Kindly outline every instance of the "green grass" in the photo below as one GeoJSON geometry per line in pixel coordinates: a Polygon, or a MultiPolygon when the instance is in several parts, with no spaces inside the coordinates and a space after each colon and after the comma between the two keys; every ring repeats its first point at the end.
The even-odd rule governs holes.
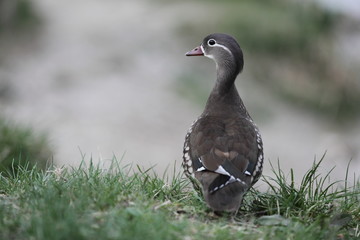
{"type": "Polygon", "coordinates": [[[45,172],[34,169],[20,169],[14,177],[0,177],[0,239],[145,239],[227,239],[360,239],[359,221],[360,217],[359,194],[359,183],[352,188],[336,188],[336,183],[327,183],[329,175],[321,176],[318,172],[319,162],[307,172],[298,188],[292,180],[294,172],[290,173],[290,182],[286,181],[285,174],[278,168],[273,169],[275,178],[265,177],[264,181],[268,184],[269,190],[264,193],[253,189],[247,196],[242,207],[236,216],[229,215],[217,216],[209,211],[199,194],[192,190],[188,181],[178,174],[171,178],[158,176],[150,170],[144,170],[139,167],[133,171],[132,166],[123,166],[115,159],[108,171],[92,164],[71,169],[61,168],[54,168],[45,172]]]}
{"type": "Polygon", "coordinates": [[[5,31],[14,30],[21,30],[38,25],[40,21],[39,16],[35,13],[32,1],[26,0],[20,0],[16,1],[10,0],[2,0],[0,5],[4,9],[0,9],[0,14],[4,14],[4,17],[0,18],[0,34],[5,31]]]}
{"type": "Polygon", "coordinates": [[[45,169],[47,162],[51,159],[52,151],[46,135],[42,133],[37,135],[31,128],[12,123],[10,120],[4,120],[0,115],[0,173],[4,175],[11,175],[16,174],[19,168],[27,166],[27,168],[31,168],[36,165],[41,169],[45,169]]]}

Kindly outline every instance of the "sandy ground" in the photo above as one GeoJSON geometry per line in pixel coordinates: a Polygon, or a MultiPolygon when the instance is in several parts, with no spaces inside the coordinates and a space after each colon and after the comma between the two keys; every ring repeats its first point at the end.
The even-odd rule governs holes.
{"type": "MultiPolygon", "coordinates": [[[[108,162],[114,155],[119,159],[123,157],[124,163],[133,163],[148,167],[155,165],[154,170],[161,175],[167,167],[179,166],[181,161],[183,140],[190,123],[202,112],[202,108],[175,94],[174,87],[178,74],[197,64],[207,64],[214,69],[214,64],[207,60],[199,58],[185,58],[183,53],[199,44],[201,39],[190,46],[185,46],[176,28],[182,21],[201,17],[192,4],[186,3],[159,4],[148,1],[87,1],[83,0],[67,1],[57,1],[35,0],[36,6],[46,23],[37,37],[29,42],[21,39],[21,46],[15,46],[8,42],[3,52],[8,54],[0,68],[0,77],[11,86],[12,96],[9,101],[0,102],[0,110],[9,118],[21,123],[30,124],[34,129],[48,132],[52,144],[56,150],[54,158],[58,165],[78,165],[84,154],[87,161],[92,157],[96,161],[108,162]]],[[[263,135],[266,159],[276,164],[278,158],[285,172],[294,167],[296,176],[301,176],[311,165],[314,158],[319,159],[326,150],[327,155],[320,171],[325,172],[335,166],[332,179],[343,179],[348,161],[353,159],[349,173],[360,172],[359,148],[360,144],[360,127],[359,123],[340,130],[335,126],[302,110],[297,109],[267,91],[252,81],[245,71],[237,85],[263,135]],[[255,109],[266,109],[272,113],[264,118],[255,109]]],[[[271,175],[268,162],[265,168],[265,174],[271,175]]]]}

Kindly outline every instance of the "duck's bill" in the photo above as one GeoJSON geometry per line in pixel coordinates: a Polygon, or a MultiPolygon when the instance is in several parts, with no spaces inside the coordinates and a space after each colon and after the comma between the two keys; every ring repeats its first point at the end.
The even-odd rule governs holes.
{"type": "Polygon", "coordinates": [[[204,54],[201,47],[199,46],[190,51],[185,54],[187,56],[203,56],[204,54]]]}

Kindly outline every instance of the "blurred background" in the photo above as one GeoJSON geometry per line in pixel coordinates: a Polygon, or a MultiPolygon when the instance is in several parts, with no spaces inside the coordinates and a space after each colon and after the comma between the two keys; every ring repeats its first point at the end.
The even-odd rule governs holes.
{"type": "Polygon", "coordinates": [[[44,166],[46,161],[51,160],[58,166],[78,166],[82,160],[109,164],[114,155],[124,163],[139,164],[145,168],[153,166],[160,175],[169,167],[180,171],[184,136],[191,123],[200,115],[215,79],[215,64],[209,59],[200,57],[186,58],[184,53],[199,45],[206,35],[216,32],[227,33],[237,38],[245,54],[245,67],[236,84],[248,110],[259,127],[263,137],[266,158],[265,175],[272,175],[268,162],[279,163],[286,174],[293,167],[297,179],[327,152],[320,170],[326,173],[336,165],[331,175],[333,180],[344,179],[347,166],[350,160],[350,180],[360,171],[360,2],[356,0],[337,1],[333,0],[301,1],[272,0],[268,1],[236,0],[217,1],[143,0],[79,0],[65,1],[29,0],[0,0],[0,171],[8,168],[14,158],[20,165],[29,162],[44,166]]]}

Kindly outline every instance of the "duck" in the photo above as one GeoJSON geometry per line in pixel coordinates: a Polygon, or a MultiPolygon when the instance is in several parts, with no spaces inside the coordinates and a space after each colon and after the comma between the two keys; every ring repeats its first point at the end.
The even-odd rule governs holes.
{"type": "Polygon", "coordinates": [[[263,149],[263,142],[259,130],[244,105],[235,85],[236,78],[242,72],[244,65],[243,52],[235,38],[227,34],[219,33],[207,35],[202,41],[201,45],[186,53],[185,56],[204,56],[213,60],[216,65],[216,80],[213,88],[208,98],[203,112],[192,124],[185,137],[182,166],[185,174],[192,182],[195,189],[199,187],[208,206],[215,212],[238,212],[245,194],[259,179],[262,173],[264,160],[263,149]]]}

